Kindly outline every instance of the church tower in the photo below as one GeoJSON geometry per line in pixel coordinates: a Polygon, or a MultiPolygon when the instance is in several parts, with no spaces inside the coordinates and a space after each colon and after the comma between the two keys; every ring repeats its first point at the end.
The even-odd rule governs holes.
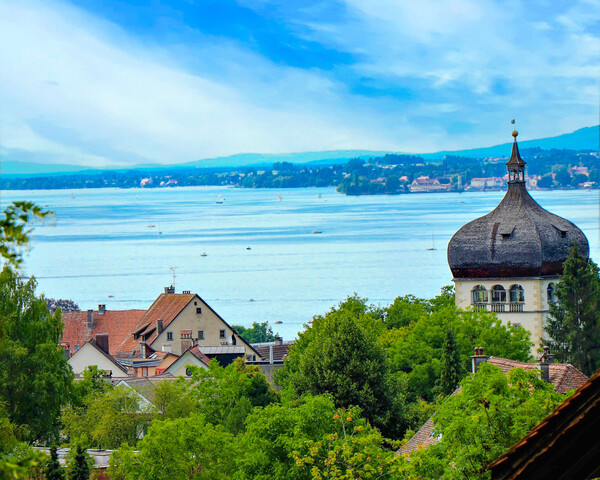
{"type": "Polygon", "coordinates": [[[554,290],[562,271],[562,265],[575,241],[582,256],[589,256],[589,243],[582,231],[572,223],[543,209],[528,193],[525,183],[525,163],[520,156],[516,138],[518,133],[515,129],[511,156],[506,164],[508,172],[508,189],[503,199],[493,211],[464,225],[451,239],[448,246],[448,262],[454,278],[457,307],[465,309],[472,306],[479,310],[495,312],[502,321],[522,326],[530,331],[536,349],[541,344],[544,320],[551,303],[556,301],[554,290]]]}

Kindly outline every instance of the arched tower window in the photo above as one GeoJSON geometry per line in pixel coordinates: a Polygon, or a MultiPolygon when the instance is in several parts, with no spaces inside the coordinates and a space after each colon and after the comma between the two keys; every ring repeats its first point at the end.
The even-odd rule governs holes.
{"type": "Polygon", "coordinates": [[[524,302],[524,290],[522,286],[518,285],[513,285],[510,289],[510,302],[514,303],[515,302],[524,302]]]}
{"type": "Polygon", "coordinates": [[[487,303],[488,301],[488,292],[486,288],[482,285],[478,285],[473,288],[472,293],[472,304],[487,303]]]}
{"type": "Polygon", "coordinates": [[[506,302],[506,291],[502,285],[494,285],[491,290],[492,294],[492,303],[502,303],[506,302]]]}
{"type": "Polygon", "coordinates": [[[555,283],[551,283],[548,284],[547,291],[547,299],[548,303],[556,303],[558,300],[556,296],[556,287],[555,283]]]}

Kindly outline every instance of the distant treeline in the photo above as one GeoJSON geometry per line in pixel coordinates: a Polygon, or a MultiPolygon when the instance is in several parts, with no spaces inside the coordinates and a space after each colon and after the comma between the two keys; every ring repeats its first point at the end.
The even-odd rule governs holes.
{"type": "MultiPolygon", "coordinates": [[[[337,187],[338,192],[351,195],[370,194],[395,194],[408,192],[407,186],[420,176],[432,178],[450,178],[453,189],[468,185],[472,178],[501,177],[506,173],[505,159],[480,159],[448,155],[442,160],[426,160],[420,156],[389,154],[382,157],[352,159],[343,165],[322,166],[293,164],[286,162],[277,162],[270,167],[220,168],[165,168],[148,170],[108,171],[92,174],[83,173],[46,176],[0,178],[0,189],[67,189],[115,187],[120,188],[154,188],[184,186],[235,186],[243,188],[337,187]]],[[[586,181],[599,183],[598,156],[592,151],[544,150],[535,148],[522,150],[521,155],[527,163],[526,172],[529,176],[539,176],[538,186],[542,188],[575,188],[586,181]],[[572,167],[585,167],[588,175],[574,171],[572,167]]]]}

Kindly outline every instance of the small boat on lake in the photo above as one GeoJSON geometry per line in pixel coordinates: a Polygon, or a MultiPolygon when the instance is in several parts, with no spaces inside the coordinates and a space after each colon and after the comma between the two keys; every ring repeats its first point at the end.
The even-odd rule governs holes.
{"type": "Polygon", "coordinates": [[[319,230],[314,230],[313,229],[312,234],[320,234],[323,232],[319,230]]]}

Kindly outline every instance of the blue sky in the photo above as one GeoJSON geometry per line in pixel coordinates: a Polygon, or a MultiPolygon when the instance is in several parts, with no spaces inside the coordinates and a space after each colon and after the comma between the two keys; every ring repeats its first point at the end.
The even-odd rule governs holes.
{"type": "Polygon", "coordinates": [[[600,0],[545,1],[435,0],[345,0],[341,1],[201,0],[137,0],[69,1],[0,0],[0,155],[10,160],[102,166],[115,166],[142,163],[176,163],[239,153],[275,153],[351,149],[427,152],[494,145],[510,141],[511,119],[516,117],[522,140],[558,135],[598,123],[600,98],[600,0]]]}

